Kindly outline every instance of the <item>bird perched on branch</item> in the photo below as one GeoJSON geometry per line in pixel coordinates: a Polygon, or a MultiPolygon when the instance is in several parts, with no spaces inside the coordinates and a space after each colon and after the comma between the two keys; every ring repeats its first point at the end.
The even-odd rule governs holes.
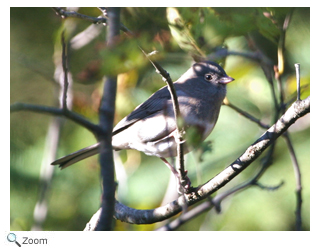
{"type": "MultiPolygon", "coordinates": [[[[226,84],[234,80],[226,74],[223,68],[216,63],[209,61],[204,61],[193,64],[174,84],[178,100],[181,116],[183,120],[183,127],[186,133],[184,153],[186,153],[206,139],[213,129],[217,121],[222,103],[226,95],[226,84]]],[[[112,145],[115,150],[130,149],[135,149],[143,152],[148,155],[160,157],[168,165],[165,158],[177,156],[177,126],[174,115],[173,104],[167,85],[153,94],[143,103],[138,106],[127,116],[120,121],[113,129],[112,145]]],[[[63,169],[79,161],[91,156],[99,153],[100,142],[92,145],[54,161],[51,165],[58,165],[63,169]]]]}

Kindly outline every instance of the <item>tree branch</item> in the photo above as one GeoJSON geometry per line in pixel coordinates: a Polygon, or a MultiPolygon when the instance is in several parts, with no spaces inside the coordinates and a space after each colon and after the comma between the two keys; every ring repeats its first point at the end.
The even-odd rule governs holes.
{"type": "Polygon", "coordinates": [[[179,227],[185,223],[190,220],[213,207],[215,208],[216,212],[221,213],[221,203],[224,199],[233,194],[250,186],[256,185],[262,187],[257,181],[261,176],[269,165],[269,161],[273,153],[275,142],[270,147],[267,154],[263,159],[261,168],[254,176],[247,181],[228,190],[218,194],[213,198],[208,197],[208,200],[203,202],[199,205],[178,217],[178,218],[156,230],[159,231],[164,231],[175,230],[179,227]]]}
{"type": "MultiPolygon", "coordinates": [[[[102,16],[96,17],[88,16],[77,12],[75,11],[67,11],[60,7],[52,7],[52,8],[56,13],[58,15],[63,19],[71,17],[76,18],[82,19],[90,22],[94,24],[100,24],[107,25],[109,21],[109,18],[106,11],[107,8],[105,7],[99,7],[99,8],[105,16],[106,17],[100,17],[102,16]]],[[[133,35],[133,33],[125,26],[121,23],[120,24],[120,28],[121,30],[129,35],[133,35]]]]}
{"type": "Polygon", "coordinates": [[[247,112],[239,108],[231,103],[226,99],[224,101],[224,105],[225,105],[231,108],[243,116],[259,125],[261,127],[265,129],[268,129],[269,127],[270,126],[262,122],[253,116],[251,115],[247,112]]]}
{"type": "MultiPolygon", "coordinates": [[[[39,197],[33,212],[34,222],[31,230],[43,230],[43,223],[45,222],[48,212],[48,199],[51,185],[54,175],[54,171],[55,167],[50,164],[56,157],[60,136],[62,126],[65,120],[60,117],[54,117],[51,121],[48,130],[46,138],[46,143],[40,171],[40,179],[39,197]]],[[[54,86],[55,90],[54,91],[55,96],[54,102],[56,105],[61,107],[63,111],[68,109],[67,104],[67,92],[71,93],[69,87],[69,80],[68,76],[69,74],[67,66],[67,53],[66,48],[67,46],[65,42],[64,31],[61,36],[62,50],[62,55],[61,60],[54,61],[55,63],[55,71],[59,73],[63,69],[64,78],[56,78],[56,83],[60,84],[54,86]]],[[[60,48],[56,50],[61,51],[60,48]]],[[[72,84],[71,80],[70,84],[72,84]]],[[[72,100],[72,94],[71,97],[72,100]]]]}
{"type": "Polygon", "coordinates": [[[56,108],[47,106],[38,105],[16,102],[10,106],[10,112],[27,111],[29,111],[41,113],[46,113],[52,115],[59,116],[63,116],[67,118],[84,127],[96,135],[99,130],[99,126],[92,123],[80,115],[74,112],[60,108],[56,108]]]}
{"type": "Polygon", "coordinates": [[[60,7],[52,7],[52,8],[56,13],[58,15],[63,19],[71,17],[76,18],[82,19],[93,23],[96,24],[102,24],[106,25],[108,21],[108,19],[103,17],[93,17],[82,14],[75,11],[67,11],[60,7]]]}
{"type": "MultiPolygon", "coordinates": [[[[100,154],[99,158],[101,167],[101,173],[103,190],[101,208],[101,213],[95,230],[113,230],[113,219],[115,200],[115,194],[116,184],[114,180],[114,166],[113,159],[112,136],[113,125],[115,109],[115,102],[117,86],[117,76],[110,76],[105,80],[99,114],[100,122],[100,126],[102,130],[101,134],[99,134],[99,142],[101,143],[100,154]]],[[[107,45],[110,49],[115,46],[116,38],[120,32],[120,8],[108,8],[109,23],[107,39],[107,45]]]]}
{"type": "Polygon", "coordinates": [[[68,64],[67,59],[68,61],[67,54],[67,46],[65,42],[65,34],[63,30],[61,38],[62,50],[62,64],[64,76],[64,81],[62,99],[62,108],[64,111],[68,110],[67,103],[67,97],[69,84],[68,75],[69,71],[68,68],[68,64]]]}

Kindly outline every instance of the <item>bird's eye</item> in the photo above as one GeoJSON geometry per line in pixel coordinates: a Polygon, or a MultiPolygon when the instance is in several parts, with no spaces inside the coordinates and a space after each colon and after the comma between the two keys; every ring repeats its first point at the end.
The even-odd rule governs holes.
{"type": "Polygon", "coordinates": [[[211,74],[205,74],[205,80],[209,81],[213,79],[211,78],[213,78],[211,74]]]}

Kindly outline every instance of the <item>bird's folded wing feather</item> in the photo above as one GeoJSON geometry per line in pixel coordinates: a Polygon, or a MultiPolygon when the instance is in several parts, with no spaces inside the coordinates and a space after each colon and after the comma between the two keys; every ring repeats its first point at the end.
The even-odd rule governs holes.
{"type": "Polygon", "coordinates": [[[145,102],[141,104],[133,111],[127,116],[120,121],[115,127],[113,131],[113,135],[114,135],[126,129],[136,122],[144,119],[148,117],[152,117],[152,115],[156,115],[159,111],[164,110],[164,107],[170,102],[171,98],[170,94],[167,88],[168,87],[163,87],[163,88],[159,90],[151,96],[145,102]]]}

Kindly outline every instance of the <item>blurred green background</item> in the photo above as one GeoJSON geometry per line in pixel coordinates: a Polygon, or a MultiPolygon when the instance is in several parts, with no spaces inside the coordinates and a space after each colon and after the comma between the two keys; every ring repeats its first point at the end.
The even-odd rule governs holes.
{"type": "MultiPolygon", "coordinates": [[[[253,51],[249,41],[254,42],[265,55],[277,64],[277,48],[280,36],[279,28],[290,8],[122,8],[121,22],[137,35],[137,39],[129,39],[124,34],[117,49],[111,52],[105,49],[106,28],[101,25],[95,25],[96,29],[84,37],[93,37],[84,46],[79,45],[84,39],[73,39],[69,48],[69,65],[73,80],[73,110],[83,115],[93,122],[98,123],[97,114],[104,74],[119,72],[115,124],[158,89],[164,86],[164,82],[138,48],[137,42],[148,52],[158,50],[158,62],[169,72],[172,79],[176,80],[192,63],[190,52],[197,53],[198,48],[207,55],[224,46],[231,51],[242,52],[253,51]],[[168,25],[168,21],[179,14],[183,22],[178,31],[168,25]],[[266,12],[273,15],[273,22],[267,17],[266,12]]],[[[49,8],[10,8],[10,32],[11,61],[10,66],[10,103],[21,102],[57,107],[56,89],[57,85],[53,80],[55,64],[61,53],[60,39],[61,31],[65,29],[68,38],[73,38],[91,25],[88,21],[72,18],[62,20],[49,8]]],[[[284,185],[274,191],[263,190],[252,186],[227,198],[222,202],[222,212],[218,215],[213,208],[181,226],[179,230],[295,230],[296,185],[292,164],[284,139],[278,138],[271,165],[259,181],[265,186],[277,186],[283,181],[284,185]]],[[[33,212],[40,193],[40,168],[46,155],[45,144],[49,127],[53,116],[29,112],[10,113],[10,216],[11,230],[30,230],[34,223],[33,212]]],[[[96,157],[92,157],[61,171],[56,167],[48,196],[48,214],[43,224],[43,230],[83,230],[86,224],[99,207],[101,194],[99,168],[96,157]]],[[[204,183],[218,173],[233,161],[265,131],[260,127],[237,113],[229,107],[223,105],[217,126],[207,140],[212,141],[212,151],[203,153],[203,161],[199,163],[197,154],[191,153],[186,156],[186,168],[194,186],[204,183]]],[[[117,152],[116,159],[118,187],[117,198],[126,205],[139,209],[151,209],[160,205],[166,192],[170,178],[170,172],[161,161],[154,157],[148,157],[135,150],[117,152]]],[[[257,62],[241,56],[230,55],[225,58],[225,71],[236,80],[228,85],[228,101],[270,125],[275,114],[270,85],[257,62]]],[[[281,79],[285,95],[284,99],[287,103],[296,93],[294,63],[301,63],[302,99],[310,95],[310,8],[294,8],[285,39],[285,67],[281,79]]],[[[310,120],[308,114],[289,129],[302,174],[302,212],[303,230],[310,230],[310,120]]],[[[96,141],[91,133],[67,119],[62,126],[57,158],[92,144],[96,141]]],[[[252,177],[260,166],[260,158],[220,191],[225,191],[252,177]]],[[[115,221],[115,230],[151,230],[164,224],[144,225],[133,225],[115,221]]],[[[102,14],[97,8],[79,8],[77,12],[96,17],[102,14]]],[[[164,199],[168,202],[173,199],[164,199]]]]}

